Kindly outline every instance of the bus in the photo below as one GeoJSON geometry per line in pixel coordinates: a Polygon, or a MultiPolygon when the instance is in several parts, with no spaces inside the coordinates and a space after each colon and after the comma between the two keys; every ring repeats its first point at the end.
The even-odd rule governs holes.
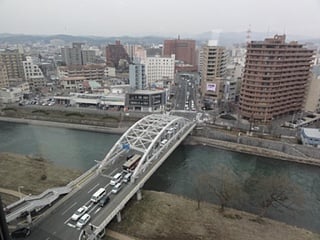
{"type": "Polygon", "coordinates": [[[123,170],[133,170],[137,165],[140,159],[141,159],[141,155],[137,154],[134,154],[133,156],[128,159],[127,160],[123,165],[122,168],[123,166],[123,170]]]}

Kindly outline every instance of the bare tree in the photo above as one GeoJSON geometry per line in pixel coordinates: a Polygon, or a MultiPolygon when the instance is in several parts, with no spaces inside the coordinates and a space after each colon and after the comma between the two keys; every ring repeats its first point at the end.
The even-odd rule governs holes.
{"type": "Polygon", "coordinates": [[[203,201],[203,199],[205,191],[204,186],[208,185],[207,184],[207,180],[206,175],[201,174],[194,178],[193,185],[194,185],[193,187],[195,195],[195,197],[197,201],[197,209],[201,209],[200,208],[201,201],[203,201]]]}
{"type": "Polygon", "coordinates": [[[299,205],[303,202],[303,198],[299,187],[294,184],[290,180],[288,176],[284,175],[271,175],[255,180],[256,184],[255,183],[254,191],[255,199],[257,199],[257,204],[260,210],[258,217],[260,219],[264,217],[267,212],[270,208],[291,208],[295,205],[299,205]]]}
{"type": "Polygon", "coordinates": [[[231,201],[235,200],[239,201],[246,198],[246,194],[242,189],[243,184],[242,177],[236,174],[232,169],[227,167],[224,165],[217,165],[211,173],[207,176],[207,180],[210,191],[211,191],[215,194],[219,201],[221,213],[225,210],[225,208],[231,201]]]}

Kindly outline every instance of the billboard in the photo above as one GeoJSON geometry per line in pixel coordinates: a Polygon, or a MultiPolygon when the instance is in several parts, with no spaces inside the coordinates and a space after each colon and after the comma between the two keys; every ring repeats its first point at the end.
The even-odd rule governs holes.
{"type": "Polygon", "coordinates": [[[207,91],[211,91],[215,92],[216,90],[216,84],[214,83],[207,83],[207,91]]]}

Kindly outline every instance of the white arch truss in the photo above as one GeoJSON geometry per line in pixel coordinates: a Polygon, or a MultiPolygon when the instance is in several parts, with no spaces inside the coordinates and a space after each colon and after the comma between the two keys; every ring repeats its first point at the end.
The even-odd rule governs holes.
{"type": "Polygon", "coordinates": [[[180,135],[184,130],[192,125],[191,121],[185,118],[177,116],[156,114],[152,114],[141,119],[128,129],[120,138],[111,149],[102,161],[99,167],[100,169],[115,162],[122,153],[131,150],[140,154],[142,157],[134,171],[133,177],[135,177],[152,161],[153,157],[163,150],[163,147],[159,144],[164,137],[169,141],[180,135]],[[167,132],[171,129],[170,136],[167,132]]]}

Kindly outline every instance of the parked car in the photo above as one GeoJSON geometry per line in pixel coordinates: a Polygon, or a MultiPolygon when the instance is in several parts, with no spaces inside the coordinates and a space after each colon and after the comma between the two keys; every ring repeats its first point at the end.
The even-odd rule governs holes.
{"type": "Polygon", "coordinates": [[[12,239],[15,239],[24,238],[30,235],[31,231],[29,227],[24,227],[17,229],[12,232],[11,235],[12,239]]]}

